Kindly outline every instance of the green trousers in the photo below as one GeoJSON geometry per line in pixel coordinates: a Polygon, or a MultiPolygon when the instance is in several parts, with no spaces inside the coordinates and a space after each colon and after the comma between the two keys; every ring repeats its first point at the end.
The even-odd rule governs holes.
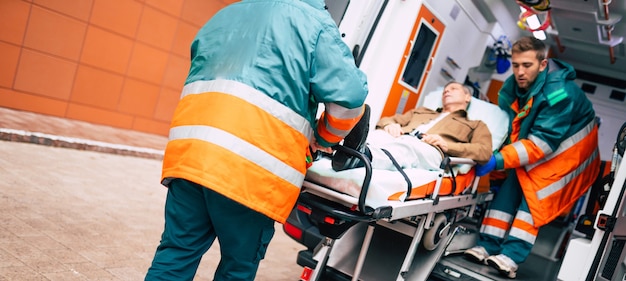
{"type": "MultiPolygon", "coordinates": [[[[512,220],[519,213],[525,213],[530,216],[529,208],[514,170],[510,170],[507,174],[507,178],[499,189],[493,201],[490,203],[489,210],[496,210],[510,215],[512,220]]],[[[509,257],[518,264],[524,262],[530,253],[534,244],[527,241],[519,238],[514,235],[508,235],[505,237],[500,237],[483,233],[481,228],[480,238],[477,245],[484,247],[490,255],[499,254],[503,254],[509,257]]],[[[509,221],[509,227],[511,227],[512,221],[509,221]]],[[[535,236],[530,240],[534,240],[535,236]]]]}
{"type": "Polygon", "coordinates": [[[250,209],[215,192],[210,189],[182,179],[174,179],[169,186],[165,206],[165,225],[160,244],[157,248],[152,264],[147,273],[145,280],[193,280],[202,257],[211,246],[216,237],[219,241],[221,258],[214,275],[214,281],[245,280],[249,281],[254,280],[260,261],[264,258],[267,247],[274,234],[274,221],[266,216],[250,209]]]}

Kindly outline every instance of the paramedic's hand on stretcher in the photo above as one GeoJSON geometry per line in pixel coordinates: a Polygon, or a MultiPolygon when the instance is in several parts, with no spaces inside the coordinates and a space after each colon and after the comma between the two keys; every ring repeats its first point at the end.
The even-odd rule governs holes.
{"type": "Polygon", "coordinates": [[[316,140],[313,140],[310,144],[310,145],[312,152],[322,151],[323,152],[328,153],[332,153],[332,148],[328,147],[324,147],[319,144],[316,140]]]}
{"type": "Polygon", "coordinates": [[[483,176],[495,169],[496,165],[496,163],[495,156],[492,155],[489,161],[485,164],[484,165],[478,164],[475,167],[475,171],[477,176],[483,176]]]}

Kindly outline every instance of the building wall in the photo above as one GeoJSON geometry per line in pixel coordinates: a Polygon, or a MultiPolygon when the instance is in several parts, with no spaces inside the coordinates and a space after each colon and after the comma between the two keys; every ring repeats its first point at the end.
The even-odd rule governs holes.
{"type": "Polygon", "coordinates": [[[197,31],[213,14],[226,5],[237,0],[0,0],[0,107],[15,109],[161,135],[167,135],[168,127],[189,67],[189,46],[197,31]]]}

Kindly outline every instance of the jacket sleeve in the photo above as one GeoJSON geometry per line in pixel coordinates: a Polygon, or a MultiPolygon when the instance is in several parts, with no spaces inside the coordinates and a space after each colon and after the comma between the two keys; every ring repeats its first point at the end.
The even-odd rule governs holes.
{"type": "Polygon", "coordinates": [[[341,39],[335,25],[326,24],[319,33],[316,46],[312,58],[310,85],[310,90],[315,102],[325,103],[325,110],[318,121],[315,133],[315,137],[320,145],[328,147],[338,143],[345,137],[359,120],[363,112],[363,105],[368,92],[366,76],[355,64],[354,59],[349,49],[341,39]]]}
{"type": "Polygon", "coordinates": [[[476,126],[473,131],[469,143],[451,142],[448,143],[448,154],[458,157],[469,158],[481,164],[487,163],[491,157],[492,153],[491,149],[492,147],[492,139],[491,134],[486,124],[481,121],[478,121],[476,126]]]}
{"type": "Polygon", "coordinates": [[[500,169],[505,168],[516,168],[535,163],[549,155],[557,149],[563,140],[567,137],[575,112],[574,104],[564,87],[548,94],[546,100],[540,104],[534,105],[531,110],[538,110],[538,113],[530,128],[530,132],[527,137],[516,141],[503,147],[496,156],[496,168],[500,169]]]}

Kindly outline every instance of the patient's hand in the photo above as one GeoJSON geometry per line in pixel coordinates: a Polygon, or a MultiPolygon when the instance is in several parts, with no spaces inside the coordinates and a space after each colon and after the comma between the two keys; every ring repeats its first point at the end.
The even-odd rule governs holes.
{"type": "Polygon", "coordinates": [[[390,124],[389,124],[384,127],[383,130],[388,133],[394,137],[398,137],[403,134],[402,128],[401,128],[400,124],[394,123],[390,124]]]}
{"type": "Polygon", "coordinates": [[[444,153],[448,151],[448,148],[447,143],[440,135],[434,134],[423,134],[422,138],[421,140],[425,142],[434,146],[438,146],[444,153]]]}

